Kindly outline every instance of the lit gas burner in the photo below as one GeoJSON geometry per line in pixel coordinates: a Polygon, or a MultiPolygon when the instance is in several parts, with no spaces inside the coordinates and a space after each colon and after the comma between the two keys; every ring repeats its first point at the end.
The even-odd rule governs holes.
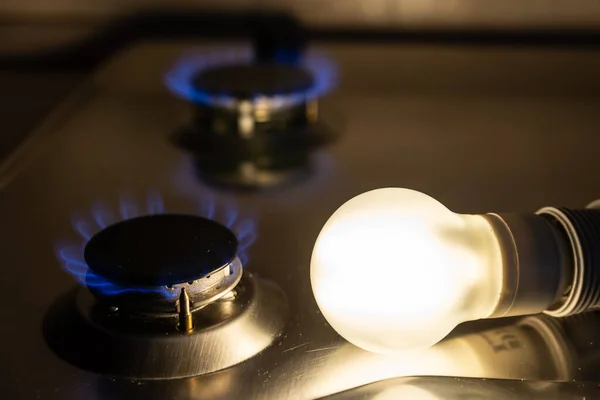
{"type": "MultiPolygon", "coordinates": [[[[49,311],[44,326],[45,337],[57,354],[73,364],[92,371],[135,378],[169,378],[207,373],[222,369],[249,358],[269,345],[282,327],[287,308],[285,297],[275,286],[242,271],[243,250],[253,236],[252,225],[245,220],[240,221],[232,211],[227,217],[230,228],[212,219],[200,216],[177,214],[142,215],[107,225],[97,212],[94,219],[102,229],[91,235],[80,220],[75,225],[87,240],[78,256],[75,248],[60,248],[60,257],[65,263],[65,268],[83,283],[82,287],[59,300],[49,311]],[[252,336],[243,337],[247,331],[253,332],[252,336]],[[185,353],[185,363],[180,357],[185,353]]],[[[129,214],[127,207],[122,207],[121,214],[129,214]]]]}
{"type": "Polygon", "coordinates": [[[257,60],[249,50],[236,50],[231,52],[208,53],[191,51],[183,55],[165,75],[165,84],[170,91],[177,96],[194,104],[207,106],[216,109],[226,109],[234,111],[240,108],[241,104],[249,102],[258,105],[267,101],[272,109],[281,109],[317,100],[331,91],[337,82],[337,70],[332,60],[318,52],[309,52],[299,55],[291,61],[267,60],[257,60]]]}
{"type": "Polygon", "coordinates": [[[224,93],[231,97],[231,104],[224,103],[222,108],[218,102],[207,105],[201,103],[196,106],[196,126],[220,134],[235,134],[247,139],[262,132],[283,131],[297,127],[305,127],[317,121],[317,99],[308,94],[314,84],[313,72],[300,65],[271,63],[227,65],[200,71],[193,79],[194,88],[215,98],[224,93]]]}
{"type": "Polygon", "coordinates": [[[115,286],[130,289],[121,293],[106,293],[95,285],[89,286],[91,292],[103,301],[130,313],[174,313],[173,301],[184,291],[192,305],[192,311],[200,308],[226,294],[239,282],[242,274],[241,262],[237,258],[238,239],[228,228],[214,221],[201,217],[187,215],[163,214],[145,216],[126,220],[107,227],[91,238],[85,247],[84,258],[90,270],[89,275],[110,282],[115,286]]]}
{"type": "Polygon", "coordinates": [[[200,177],[210,183],[247,188],[263,188],[281,184],[306,175],[310,168],[310,154],[313,149],[334,139],[333,130],[319,118],[318,100],[332,89],[336,80],[336,70],[333,64],[327,57],[314,52],[302,55],[285,62],[277,60],[256,60],[248,53],[225,54],[218,56],[207,54],[185,55],[166,76],[166,83],[172,92],[193,103],[194,121],[174,135],[175,144],[193,153],[200,177]]]}

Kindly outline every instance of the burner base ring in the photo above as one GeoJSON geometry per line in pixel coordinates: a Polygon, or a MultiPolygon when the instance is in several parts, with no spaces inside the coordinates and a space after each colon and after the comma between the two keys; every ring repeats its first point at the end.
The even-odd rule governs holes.
{"type": "Polygon", "coordinates": [[[133,379],[167,379],[189,377],[218,371],[232,366],[251,358],[265,349],[280,335],[288,313],[287,301],[282,291],[273,283],[250,276],[243,276],[235,290],[236,294],[220,299],[193,313],[195,329],[189,333],[176,330],[177,318],[169,319],[165,318],[151,319],[141,322],[108,317],[101,321],[94,317],[92,308],[83,315],[75,300],[82,293],[73,291],[62,297],[51,306],[44,321],[43,331],[45,339],[53,351],[64,360],[85,370],[101,374],[133,379]]]}

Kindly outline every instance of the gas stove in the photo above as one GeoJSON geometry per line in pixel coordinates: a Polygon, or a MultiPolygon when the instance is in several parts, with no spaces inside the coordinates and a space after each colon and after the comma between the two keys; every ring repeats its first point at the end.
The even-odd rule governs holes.
{"type": "Polygon", "coordinates": [[[57,250],[66,270],[84,286],[60,298],[51,308],[45,319],[43,330],[46,341],[56,354],[71,363],[89,371],[138,379],[164,379],[200,375],[230,367],[253,356],[268,347],[281,331],[288,311],[285,294],[275,286],[248,273],[242,278],[243,262],[247,260],[245,250],[255,237],[253,220],[240,218],[230,209],[223,224],[215,221],[215,204],[210,204],[205,216],[162,213],[163,205],[159,198],[149,197],[147,215],[134,217],[126,207],[121,208],[122,221],[109,224],[109,210],[95,210],[94,223],[78,220],[73,224],[84,240],[84,245],[64,245],[57,250]],[[101,230],[92,236],[90,230],[95,225],[101,230]],[[243,336],[252,333],[250,341],[243,336]]]}
{"type": "Polygon", "coordinates": [[[204,54],[195,52],[184,54],[165,75],[165,83],[172,93],[193,104],[194,115],[189,123],[172,134],[172,142],[193,155],[199,177],[205,181],[217,185],[251,189],[264,188],[293,181],[306,176],[310,169],[309,155],[312,149],[332,141],[336,136],[333,128],[319,118],[318,100],[335,86],[337,71],[332,60],[317,52],[298,54],[300,50],[263,53],[260,48],[253,51],[224,51],[204,54]]]}
{"type": "Polygon", "coordinates": [[[131,46],[105,62],[0,168],[2,288],[3,389],[10,398],[160,399],[245,398],[269,399],[358,398],[461,398],[467,394],[491,397],[572,398],[598,396],[599,321],[596,312],[563,319],[535,316],[466,323],[440,343],[421,355],[385,356],[369,353],[342,340],[321,316],[310,289],[309,264],[313,244],[326,218],[345,200],[368,189],[389,186],[412,187],[430,193],[455,210],[474,212],[493,210],[530,211],[550,203],[577,208],[600,196],[594,180],[600,82],[596,73],[600,57],[594,50],[574,49],[426,45],[315,43],[293,52],[256,51],[251,43],[144,42],[131,46]]]}

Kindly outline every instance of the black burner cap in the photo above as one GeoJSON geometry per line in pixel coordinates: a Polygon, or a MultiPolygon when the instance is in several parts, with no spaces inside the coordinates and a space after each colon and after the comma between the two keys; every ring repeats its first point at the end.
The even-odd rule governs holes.
{"type": "Polygon", "coordinates": [[[271,63],[233,65],[217,67],[202,71],[194,78],[193,84],[196,89],[213,95],[226,95],[241,98],[250,98],[257,95],[269,96],[291,94],[308,90],[314,83],[312,75],[308,70],[295,65],[271,63]]]}
{"type": "Polygon", "coordinates": [[[229,229],[214,221],[200,217],[187,215],[161,214],[129,219],[110,226],[93,236],[86,246],[84,256],[90,270],[116,284],[138,286],[157,286],[177,284],[192,281],[210,274],[231,263],[236,257],[238,243],[236,237],[229,229]]]}

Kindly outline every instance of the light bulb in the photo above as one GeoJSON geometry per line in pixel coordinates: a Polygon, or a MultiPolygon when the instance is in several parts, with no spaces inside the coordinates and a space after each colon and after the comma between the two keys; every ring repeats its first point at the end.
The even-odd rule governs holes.
{"type": "MultiPolygon", "coordinates": [[[[543,311],[560,316],[582,311],[594,303],[600,303],[600,290],[585,290],[577,295],[577,288],[600,286],[582,273],[585,262],[577,266],[573,240],[582,243],[583,231],[569,230],[560,209],[548,208],[540,211],[540,215],[498,214],[468,215],[454,213],[433,198],[410,189],[386,188],[363,193],[343,204],[328,220],[319,234],[312,254],[310,274],[314,296],[323,315],[332,327],[348,341],[364,349],[379,353],[393,353],[428,347],[440,341],[462,322],[484,318],[538,313],[543,311]]],[[[578,213],[593,212],[600,223],[600,212],[587,210],[578,213]]]]}

